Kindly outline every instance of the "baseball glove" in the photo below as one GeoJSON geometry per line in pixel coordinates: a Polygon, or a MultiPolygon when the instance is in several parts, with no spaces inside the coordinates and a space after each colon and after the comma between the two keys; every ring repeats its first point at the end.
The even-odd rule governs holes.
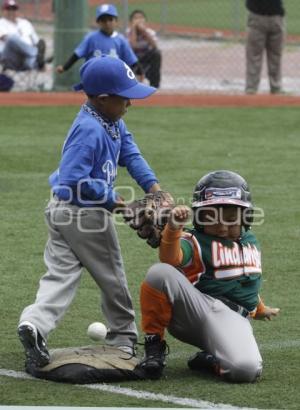
{"type": "Polygon", "coordinates": [[[163,191],[158,191],[154,193],[149,193],[144,196],[144,198],[133,201],[127,205],[123,212],[123,216],[126,223],[137,232],[138,236],[146,241],[152,248],[156,248],[159,246],[161,238],[161,233],[168,220],[169,215],[175,204],[173,199],[170,193],[163,191]]]}

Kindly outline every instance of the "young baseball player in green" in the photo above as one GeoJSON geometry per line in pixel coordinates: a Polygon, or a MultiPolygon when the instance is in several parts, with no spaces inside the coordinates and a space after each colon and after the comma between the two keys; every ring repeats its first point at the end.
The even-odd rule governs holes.
{"type": "Polygon", "coordinates": [[[126,167],[131,176],[145,192],[155,192],[160,190],[157,178],[144,158],[121,117],[126,113],[132,99],[149,97],[157,89],[139,83],[128,65],[119,59],[106,56],[90,59],[80,69],[81,83],[76,86],[76,91],[81,89],[87,94],[87,101],[82,106],[69,131],[62,150],[62,157],[58,169],[48,178],[54,195],[47,207],[45,213],[49,236],[44,255],[47,272],[41,279],[35,302],[25,308],[21,315],[18,332],[21,341],[25,349],[27,371],[32,366],[45,366],[50,359],[46,344],[47,337],[63,317],[75,296],[82,274],[82,269],[86,268],[95,281],[101,293],[101,306],[108,328],[106,343],[132,353],[133,346],[137,339],[135,316],[124,270],[120,248],[112,218],[112,212],[117,208],[125,205],[123,200],[114,187],[118,166],[126,167]]]}
{"type": "Polygon", "coordinates": [[[172,335],[183,342],[196,346],[202,350],[189,359],[188,366],[193,370],[214,372],[230,381],[241,382],[254,382],[262,371],[262,360],[249,319],[270,319],[278,314],[279,309],[265,306],[259,295],[261,283],[261,255],[259,243],[250,229],[253,221],[253,210],[248,184],[240,175],[229,171],[214,171],[201,178],[195,187],[192,206],[193,212],[193,229],[183,229],[192,211],[187,206],[178,206],[173,209],[163,233],[159,251],[161,263],[153,265],[148,272],[141,288],[142,327],[145,334],[145,355],[139,366],[144,369],[149,378],[159,378],[162,374],[168,347],[164,339],[165,328],[172,335]]]}

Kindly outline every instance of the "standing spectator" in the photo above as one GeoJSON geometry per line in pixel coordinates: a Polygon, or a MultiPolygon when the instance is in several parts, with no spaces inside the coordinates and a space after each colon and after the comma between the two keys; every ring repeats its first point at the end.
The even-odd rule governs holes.
{"type": "Polygon", "coordinates": [[[2,4],[2,18],[0,18],[0,61],[4,68],[12,69],[18,71],[32,69],[36,68],[42,70],[45,64],[45,41],[39,38],[32,24],[28,20],[18,17],[19,6],[16,0],[4,0],[2,4]]]}
{"type": "Polygon", "coordinates": [[[57,73],[62,73],[71,68],[75,62],[84,57],[86,61],[94,57],[105,55],[122,59],[135,73],[138,68],[138,60],[127,40],[124,36],[116,31],[118,20],[118,12],[115,6],[111,4],[103,4],[96,9],[96,21],[99,26],[99,30],[94,31],[86,35],[79,45],[75,48],[74,52],[64,65],[58,65],[56,69],[57,73]]]}
{"type": "Polygon", "coordinates": [[[270,85],[270,92],[273,94],[280,93],[282,89],[282,81],[281,64],[284,41],[285,27],[284,17],[285,13],[282,0],[246,0],[246,6],[249,11],[248,20],[248,33],[246,49],[246,94],[256,94],[260,79],[264,50],[266,50],[268,73],[270,85]]]}
{"type": "Polygon", "coordinates": [[[130,25],[127,31],[127,35],[130,44],[138,58],[146,77],[149,81],[151,86],[158,88],[160,86],[161,70],[161,53],[157,45],[157,37],[155,31],[147,27],[147,21],[145,13],[141,10],[134,10],[129,16],[130,25]]]}

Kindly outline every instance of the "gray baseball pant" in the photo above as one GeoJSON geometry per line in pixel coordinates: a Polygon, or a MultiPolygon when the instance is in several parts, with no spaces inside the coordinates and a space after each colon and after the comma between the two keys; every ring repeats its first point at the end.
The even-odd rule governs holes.
{"type": "Polygon", "coordinates": [[[102,310],[109,330],[106,340],[107,344],[116,346],[131,345],[137,341],[137,330],[135,322],[135,316],[125,274],[119,245],[111,214],[103,209],[80,208],[54,199],[49,202],[45,212],[49,233],[49,238],[45,249],[44,258],[47,271],[40,281],[35,303],[25,308],[21,315],[20,322],[28,321],[35,325],[45,339],[63,317],[74,298],[79,285],[83,267],[88,270],[100,289],[102,310]]]}
{"type": "Polygon", "coordinates": [[[202,293],[192,285],[184,275],[169,264],[157,263],[150,268],[145,279],[148,284],[159,291],[165,293],[172,306],[172,318],[168,328],[169,333],[181,341],[195,346],[215,356],[219,361],[223,371],[230,380],[240,382],[252,382],[262,373],[262,359],[255,339],[250,321],[232,310],[222,302],[208,295],[202,293]]]}
{"type": "Polygon", "coordinates": [[[282,86],[282,75],[281,64],[285,33],[285,18],[279,15],[275,16],[264,16],[249,12],[248,19],[248,31],[246,49],[246,92],[256,92],[258,88],[262,69],[264,49],[266,51],[267,63],[269,80],[271,92],[276,92],[281,90],[282,86]]]}

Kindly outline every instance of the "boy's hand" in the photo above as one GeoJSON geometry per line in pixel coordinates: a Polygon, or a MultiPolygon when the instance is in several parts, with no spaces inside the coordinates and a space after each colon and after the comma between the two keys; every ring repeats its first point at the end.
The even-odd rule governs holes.
{"type": "Polygon", "coordinates": [[[188,206],[182,205],[181,205],[174,207],[170,214],[168,221],[169,227],[173,230],[175,230],[182,229],[187,222],[188,222],[191,217],[192,213],[191,209],[188,206]]]}
{"type": "Polygon", "coordinates": [[[58,65],[55,70],[56,70],[56,72],[60,74],[64,72],[64,69],[62,65],[58,65]]]}
{"type": "Polygon", "coordinates": [[[274,308],[267,306],[265,306],[263,311],[259,311],[255,313],[254,319],[259,320],[272,320],[272,318],[278,316],[280,309],[278,308],[274,308]]]}
{"type": "Polygon", "coordinates": [[[126,205],[125,200],[124,198],[119,195],[118,195],[114,203],[112,211],[116,213],[121,213],[125,212],[126,205]]]}
{"type": "Polygon", "coordinates": [[[139,21],[138,21],[134,24],[134,28],[135,28],[137,32],[142,33],[146,31],[146,27],[144,23],[139,21]]]}

